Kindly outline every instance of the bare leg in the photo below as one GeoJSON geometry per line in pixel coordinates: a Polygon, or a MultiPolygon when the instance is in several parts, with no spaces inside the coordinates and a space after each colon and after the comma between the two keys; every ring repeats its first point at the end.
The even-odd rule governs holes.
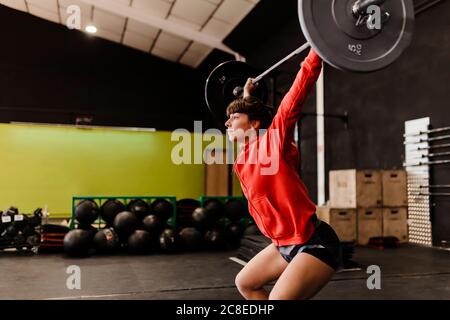
{"type": "Polygon", "coordinates": [[[291,300],[310,299],[320,291],[329,281],[335,273],[334,269],[325,263],[313,256],[307,253],[301,253],[296,255],[284,272],[281,275],[270,294],[269,299],[274,300],[291,300]]]}
{"type": "Polygon", "coordinates": [[[281,256],[274,244],[270,244],[249,261],[247,265],[237,274],[235,281],[236,285],[239,291],[246,300],[267,300],[269,296],[268,292],[264,288],[265,285],[277,279],[281,275],[288,265],[288,264],[281,256]]]}

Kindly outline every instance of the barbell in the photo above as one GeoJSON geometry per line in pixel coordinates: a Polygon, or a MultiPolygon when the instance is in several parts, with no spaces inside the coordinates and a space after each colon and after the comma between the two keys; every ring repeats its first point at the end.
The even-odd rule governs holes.
{"type": "Polygon", "coordinates": [[[248,78],[254,78],[253,83],[259,84],[253,95],[266,102],[268,91],[266,85],[261,80],[271,72],[287,61],[298,55],[310,47],[328,64],[340,70],[354,72],[372,72],[385,68],[397,60],[411,42],[414,26],[414,6],[412,0],[298,0],[298,15],[302,31],[307,42],[255,78],[256,70],[244,62],[240,61],[228,61],[219,65],[210,73],[205,86],[205,98],[207,106],[216,119],[222,123],[226,122],[226,109],[231,102],[242,95],[243,88],[248,78]]]}

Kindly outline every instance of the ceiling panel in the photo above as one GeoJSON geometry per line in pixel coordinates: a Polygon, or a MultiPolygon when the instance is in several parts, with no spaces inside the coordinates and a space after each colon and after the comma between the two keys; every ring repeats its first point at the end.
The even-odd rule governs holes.
{"type": "Polygon", "coordinates": [[[152,38],[156,38],[157,34],[158,34],[160,29],[147,25],[132,19],[128,19],[127,28],[127,30],[131,31],[138,34],[152,38]]]}
{"type": "Polygon", "coordinates": [[[28,8],[30,13],[41,18],[57,23],[59,23],[60,22],[58,12],[55,6],[55,10],[49,10],[30,4],[28,4],[28,8]]]}
{"type": "Polygon", "coordinates": [[[181,25],[185,27],[193,30],[200,31],[202,27],[202,25],[200,24],[194,23],[185,19],[172,14],[171,14],[167,20],[174,22],[181,25]]]}
{"type": "Polygon", "coordinates": [[[223,40],[252,9],[260,0],[113,0],[103,1],[100,7],[89,5],[90,0],[26,0],[0,0],[0,3],[19,10],[26,11],[28,5],[30,13],[53,22],[67,24],[68,16],[67,7],[71,5],[79,5],[81,12],[81,28],[83,32],[87,24],[94,24],[97,28],[97,33],[89,36],[98,37],[122,44],[173,61],[178,61],[189,66],[196,67],[208,56],[215,46],[223,40]],[[153,25],[161,18],[166,19],[170,22],[168,26],[163,25],[159,26],[153,25]],[[203,42],[209,45],[201,44],[197,41],[203,42]],[[206,37],[200,36],[202,32],[206,37]],[[168,32],[163,29],[172,30],[168,32]]]}
{"type": "Polygon", "coordinates": [[[116,33],[106,29],[102,29],[99,27],[97,27],[97,33],[94,35],[90,35],[94,37],[97,36],[104,39],[120,43],[122,35],[121,33],[116,33]]]}
{"type": "Polygon", "coordinates": [[[212,48],[199,43],[194,42],[189,48],[180,60],[180,64],[181,63],[195,67],[196,67],[201,64],[206,57],[210,54],[213,49],[212,48]]]}
{"type": "Polygon", "coordinates": [[[133,0],[132,7],[134,8],[143,10],[149,13],[154,14],[159,17],[166,18],[172,5],[170,1],[158,0],[133,0]]]}
{"type": "Polygon", "coordinates": [[[27,10],[26,8],[25,1],[23,0],[0,0],[0,3],[4,5],[12,8],[18,10],[22,11],[26,11],[27,10]]]}
{"type": "Polygon", "coordinates": [[[33,6],[33,7],[37,7],[48,10],[49,11],[57,12],[57,6],[58,8],[57,1],[58,0],[26,0],[28,7],[33,6]]]}
{"type": "Polygon", "coordinates": [[[155,45],[161,48],[163,48],[167,50],[175,52],[180,53],[186,49],[187,45],[189,45],[190,41],[190,40],[185,39],[167,32],[161,32],[161,33],[158,38],[155,45]]]}
{"type": "Polygon", "coordinates": [[[203,31],[205,33],[222,39],[226,37],[234,28],[234,25],[214,18],[212,18],[207,24],[204,28],[203,31]]]}
{"type": "Polygon", "coordinates": [[[176,1],[171,13],[176,16],[180,18],[184,19],[199,25],[202,25],[206,23],[208,19],[217,7],[216,5],[204,0],[181,0],[176,1]]]}
{"type": "Polygon", "coordinates": [[[254,4],[246,0],[225,0],[214,15],[215,18],[220,19],[231,24],[236,25],[251,11],[254,6],[254,4]]]}
{"type": "Polygon", "coordinates": [[[93,14],[93,23],[96,27],[104,30],[108,30],[114,33],[122,34],[123,32],[126,18],[115,15],[101,9],[95,8],[93,14]]]}
{"type": "Polygon", "coordinates": [[[147,37],[142,35],[143,34],[133,32],[129,30],[127,30],[124,35],[123,42],[122,41],[123,44],[142,51],[149,52],[155,39],[148,36],[147,37]]]}
{"type": "Polygon", "coordinates": [[[177,62],[180,56],[180,53],[172,52],[155,46],[152,51],[151,53],[154,55],[159,57],[170,61],[177,62]]]}

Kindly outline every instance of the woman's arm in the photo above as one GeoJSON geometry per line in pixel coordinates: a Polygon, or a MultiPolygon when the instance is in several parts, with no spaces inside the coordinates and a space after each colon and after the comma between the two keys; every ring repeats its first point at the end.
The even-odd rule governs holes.
{"type": "Polygon", "coordinates": [[[300,117],[302,109],[308,95],[314,86],[320,74],[322,67],[322,60],[312,48],[302,64],[301,68],[296,77],[288,93],[284,97],[272,122],[271,129],[277,129],[280,142],[282,146],[285,144],[285,140],[289,140],[293,139],[293,135],[295,128],[295,126],[300,117]]]}

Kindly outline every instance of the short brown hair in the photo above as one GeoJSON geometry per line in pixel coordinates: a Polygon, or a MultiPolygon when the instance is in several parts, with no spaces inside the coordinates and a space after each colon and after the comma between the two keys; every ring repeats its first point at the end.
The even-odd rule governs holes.
{"type": "Polygon", "coordinates": [[[259,120],[261,124],[261,129],[267,129],[271,124],[275,114],[275,108],[265,105],[262,101],[255,97],[249,96],[250,97],[236,99],[228,105],[226,112],[228,117],[234,113],[240,113],[247,114],[250,121],[259,120]]]}

